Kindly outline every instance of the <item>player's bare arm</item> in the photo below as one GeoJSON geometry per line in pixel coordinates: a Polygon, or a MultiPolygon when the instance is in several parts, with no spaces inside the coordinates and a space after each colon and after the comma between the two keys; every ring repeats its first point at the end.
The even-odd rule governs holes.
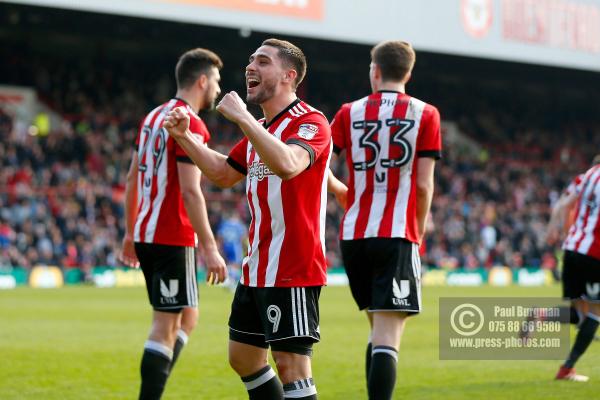
{"type": "Polygon", "coordinates": [[[183,108],[178,107],[169,112],[165,119],[163,125],[171,137],[173,137],[191,159],[200,169],[206,177],[218,186],[222,188],[227,188],[233,186],[244,178],[244,175],[235,170],[226,162],[227,158],[226,156],[209,148],[205,145],[197,141],[192,133],[189,129],[190,117],[183,108]]]}
{"type": "Polygon", "coordinates": [[[551,213],[551,217],[547,227],[546,240],[549,244],[554,244],[564,237],[565,232],[563,231],[568,212],[574,207],[577,199],[577,195],[574,190],[572,193],[561,195],[554,206],[551,213]]]}
{"type": "Polygon", "coordinates": [[[125,231],[125,235],[123,239],[121,251],[118,256],[118,259],[125,265],[134,268],[139,268],[139,262],[134,247],[134,240],[133,235],[135,222],[137,215],[137,203],[136,205],[137,191],[138,157],[136,152],[134,152],[126,180],[125,199],[125,209],[124,209],[126,224],[125,231]]]}
{"type": "Polygon", "coordinates": [[[330,162],[330,169],[328,173],[328,182],[327,191],[335,195],[337,203],[344,209],[346,209],[347,203],[347,197],[348,187],[342,182],[336,178],[332,170],[336,168],[337,166],[339,156],[334,152],[332,152],[330,162]]]}
{"type": "Polygon", "coordinates": [[[425,232],[427,217],[430,209],[434,191],[434,174],[435,162],[434,158],[424,157],[417,160],[417,179],[416,183],[417,203],[417,219],[420,241],[421,242],[425,232]]]}
{"type": "Polygon", "coordinates": [[[218,247],[209,223],[206,207],[206,203],[200,185],[201,174],[199,169],[193,164],[178,162],[177,165],[179,180],[183,202],[188,216],[193,227],[199,238],[200,244],[200,248],[206,262],[207,270],[207,281],[211,283],[223,283],[227,276],[227,270],[225,262],[218,251],[218,247]]]}
{"type": "Polygon", "coordinates": [[[251,143],[263,162],[267,165],[272,172],[284,180],[291,179],[303,172],[310,164],[310,155],[305,149],[297,145],[284,143],[272,135],[247,111],[246,104],[234,90],[224,96],[217,108],[225,117],[239,126],[251,143]]]}
{"type": "Polygon", "coordinates": [[[335,176],[331,170],[331,168],[328,172],[328,184],[327,191],[335,195],[337,201],[342,208],[346,210],[347,200],[347,196],[348,188],[345,184],[335,177],[335,176]]]}

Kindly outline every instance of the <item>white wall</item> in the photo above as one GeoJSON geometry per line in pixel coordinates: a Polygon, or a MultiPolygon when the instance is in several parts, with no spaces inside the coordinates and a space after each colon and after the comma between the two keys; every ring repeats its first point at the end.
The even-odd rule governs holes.
{"type": "Polygon", "coordinates": [[[418,49],[436,52],[568,67],[600,71],[600,0],[320,0],[56,0],[9,0],[14,3],[32,4],[198,23],[202,24],[368,44],[372,44],[384,39],[399,38],[410,41],[418,49]]]}

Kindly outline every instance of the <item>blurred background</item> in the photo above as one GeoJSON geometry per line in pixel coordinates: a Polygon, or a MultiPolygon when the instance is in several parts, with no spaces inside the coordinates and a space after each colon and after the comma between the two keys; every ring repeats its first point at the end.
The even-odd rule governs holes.
{"type": "MultiPolygon", "coordinates": [[[[600,146],[600,0],[529,1],[525,0],[352,1],[334,0],[100,0],[74,1],[30,0],[0,2],[0,289],[18,286],[52,287],[84,282],[101,286],[143,285],[141,274],[120,268],[116,257],[124,230],[123,202],[125,177],[131,159],[136,131],[146,112],[175,95],[174,67],[179,55],[192,47],[207,47],[223,57],[222,90],[244,92],[244,70],[249,56],[267,37],[285,38],[303,49],[308,59],[308,74],[297,94],[331,119],[340,105],[369,94],[368,72],[371,46],[383,39],[404,39],[417,49],[417,62],[406,92],[438,107],[443,121],[444,155],[436,167],[436,188],[426,240],[424,283],[429,284],[479,285],[484,284],[547,285],[559,277],[558,243],[546,243],[545,232],[552,205],[571,180],[587,169],[600,146]]],[[[232,237],[219,228],[231,220],[250,221],[242,184],[224,192],[203,179],[211,223],[222,244],[245,247],[243,232],[232,237]]],[[[337,237],[341,211],[331,198],[328,204],[326,242],[332,283],[344,283],[337,237]]],[[[213,110],[202,114],[212,134],[211,147],[225,154],[243,135],[213,110]]],[[[337,174],[343,177],[345,166],[340,162],[337,174]]]]}

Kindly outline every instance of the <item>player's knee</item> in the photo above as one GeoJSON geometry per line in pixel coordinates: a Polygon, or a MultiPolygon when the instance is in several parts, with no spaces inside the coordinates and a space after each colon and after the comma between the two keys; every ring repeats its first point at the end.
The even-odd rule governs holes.
{"type": "Polygon", "coordinates": [[[229,353],[229,363],[232,369],[240,376],[247,376],[252,374],[264,367],[267,363],[267,359],[259,360],[255,359],[241,352],[231,351],[229,353]]]}
{"type": "Polygon", "coordinates": [[[293,363],[292,358],[285,355],[280,355],[282,354],[273,357],[277,368],[278,374],[282,382],[287,382],[294,381],[288,378],[292,375],[293,363]]]}
{"type": "Polygon", "coordinates": [[[243,373],[245,369],[244,367],[245,365],[243,357],[242,357],[238,354],[233,352],[229,352],[229,363],[232,369],[238,373],[238,375],[243,376],[243,373]]]}
{"type": "Polygon", "coordinates": [[[181,323],[177,323],[173,325],[169,333],[169,340],[173,342],[177,339],[177,336],[180,329],[182,329],[182,327],[181,323]]]}
{"type": "Polygon", "coordinates": [[[186,309],[183,314],[181,320],[180,327],[188,336],[194,330],[198,322],[198,310],[194,308],[192,309],[186,309]]]}
{"type": "Polygon", "coordinates": [[[242,352],[234,350],[230,348],[228,355],[229,359],[229,363],[232,369],[234,369],[239,375],[243,376],[247,369],[249,369],[251,363],[247,356],[242,352]]]}
{"type": "Polygon", "coordinates": [[[197,321],[192,321],[194,322],[182,322],[180,329],[182,330],[189,336],[191,333],[195,328],[197,324],[197,321]]]}
{"type": "Polygon", "coordinates": [[[169,321],[168,328],[167,326],[168,333],[171,338],[175,338],[177,335],[177,333],[181,327],[181,320],[178,318],[173,320],[169,321]]]}
{"type": "Polygon", "coordinates": [[[406,321],[407,316],[406,313],[401,313],[375,313],[373,320],[373,326],[371,339],[374,346],[381,345],[390,346],[398,349],[406,321]]]}
{"type": "Polygon", "coordinates": [[[305,378],[310,377],[310,373],[305,366],[306,360],[307,357],[298,354],[277,352],[272,354],[277,368],[278,374],[282,383],[288,383],[305,378]]]}
{"type": "Polygon", "coordinates": [[[149,339],[165,344],[167,346],[171,346],[174,344],[177,337],[177,329],[173,329],[168,327],[158,327],[154,326],[149,336],[149,339]]]}
{"type": "Polygon", "coordinates": [[[171,315],[167,314],[167,315],[162,314],[160,315],[155,315],[150,335],[150,338],[169,345],[175,342],[178,332],[181,327],[180,317],[176,314],[171,315]]]}

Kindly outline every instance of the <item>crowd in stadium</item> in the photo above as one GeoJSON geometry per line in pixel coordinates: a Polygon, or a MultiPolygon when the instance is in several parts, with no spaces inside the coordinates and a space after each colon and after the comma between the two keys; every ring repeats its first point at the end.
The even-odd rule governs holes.
{"type": "MultiPolygon", "coordinates": [[[[131,83],[132,71],[96,68],[93,75],[85,68],[70,69],[50,64],[32,63],[17,58],[8,62],[11,83],[33,86],[43,101],[65,118],[61,126],[52,126],[49,132],[32,131],[8,110],[0,111],[0,266],[21,266],[27,268],[40,264],[88,269],[97,265],[117,265],[116,255],[124,229],[123,206],[124,184],[139,121],[149,107],[168,99],[174,89],[167,74],[153,85],[138,85],[145,77],[131,83]]],[[[443,119],[454,121],[467,136],[475,140],[477,151],[447,145],[436,172],[436,189],[426,241],[425,265],[439,268],[474,268],[495,266],[556,268],[554,249],[545,243],[545,228],[553,202],[572,178],[586,169],[596,149],[600,148],[600,126],[585,121],[575,124],[568,117],[549,127],[539,117],[522,115],[508,107],[499,111],[483,103],[466,115],[452,102],[433,98],[432,102],[439,106],[443,119]],[[584,148],[577,147],[576,143],[590,143],[584,148]]],[[[248,223],[243,184],[229,191],[222,191],[204,181],[212,228],[217,229],[226,211],[230,210],[248,223]]],[[[207,113],[204,117],[213,136],[210,145],[225,154],[242,134],[215,113],[207,113]]],[[[331,198],[328,207],[326,237],[329,265],[341,266],[337,240],[339,223],[342,212],[331,198]]],[[[339,105],[318,96],[313,105],[332,114],[341,103],[352,99],[339,98],[339,105]]]]}

